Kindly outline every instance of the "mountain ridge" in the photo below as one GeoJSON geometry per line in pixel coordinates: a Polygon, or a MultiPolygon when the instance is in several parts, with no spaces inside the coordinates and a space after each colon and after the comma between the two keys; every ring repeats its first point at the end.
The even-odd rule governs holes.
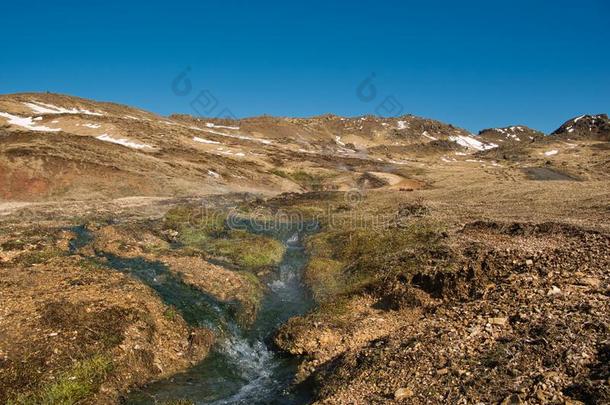
{"type": "MultiPolygon", "coordinates": [[[[382,172],[396,176],[384,187],[411,188],[420,181],[404,173],[455,164],[479,163],[483,166],[500,166],[501,161],[526,163],[548,158],[561,150],[574,148],[564,143],[569,139],[562,131],[559,136],[547,136],[523,126],[483,130],[477,136],[464,129],[437,120],[409,115],[393,118],[367,116],[348,118],[330,114],[309,118],[298,118],[263,116],[234,120],[201,118],[183,114],[175,114],[165,117],[141,109],[110,102],[100,102],[77,97],[47,93],[21,93],[0,96],[0,186],[0,199],[80,198],[84,195],[99,198],[139,195],[192,195],[232,191],[260,192],[266,194],[318,190],[346,190],[384,183],[382,172]],[[366,173],[377,173],[381,181],[361,182],[366,173]],[[520,142],[519,134],[528,142],[520,142]]],[[[591,120],[598,120],[593,141],[605,140],[607,116],[600,115],[579,119],[578,125],[589,125],[591,120]]],[[[587,133],[581,132],[580,140],[588,142],[587,133]]],[[[569,120],[560,128],[568,128],[569,120]]]]}

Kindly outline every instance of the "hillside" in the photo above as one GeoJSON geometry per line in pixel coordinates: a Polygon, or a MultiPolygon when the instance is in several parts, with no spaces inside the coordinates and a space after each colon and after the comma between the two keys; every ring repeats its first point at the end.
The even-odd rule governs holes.
{"type": "Polygon", "coordinates": [[[606,141],[610,141],[610,121],[608,118],[607,114],[600,114],[596,115],[584,115],[568,120],[550,135],[559,137],[563,139],[590,139],[606,141]]]}
{"type": "Polygon", "coordinates": [[[373,117],[344,118],[330,115],[305,119],[259,117],[234,121],[202,119],[181,115],[163,117],[137,109],[110,103],[100,103],[73,97],[50,94],[19,94],[0,97],[0,130],[2,134],[2,198],[16,200],[67,198],[100,198],[139,195],[188,195],[232,191],[253,191],[271,193],[319,188],[340,190],[354,188],[363,173],[397,171],[410,160],[422,161],[444,159],[442,155],[468,155],[476,151],[494,148],[495,144],[482,142],[461,129],[437,121],[410,116],[393,119],[373,117]]]}
{"type": "Polygon", "coordinates": [[[609,340],[610,320],[610,153],[606,115],[575,117],[549,136],[523,125],[486,129],[475,135],[450,124],[410,115],[395,118],[320,116],[308,118],[262,117],[226,120],[177,115],[166,117],[126,106],[54,94],[0,95],[0,380],[1,404],[191,404],[202,403],[364,404],[375,403],[605,404],[610,402],[609,340]]]}

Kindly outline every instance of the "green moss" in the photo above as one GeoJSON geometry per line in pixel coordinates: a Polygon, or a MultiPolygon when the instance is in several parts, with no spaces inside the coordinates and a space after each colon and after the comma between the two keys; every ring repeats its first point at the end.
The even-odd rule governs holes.
{"type": "Polygon", "coordinates": [[[336,256],[334,251],[338,251],[337,247],[334,242],[343,232],[326,231],[326,232],[319,233],[311,237],[306,240],[306,245],[308,253],[313,257],[322,257],[331,258],[336,256]]]}
{"type": "Polygon", "coordinates": [[[225,229],[226,214],[218,211],[208,209],[204,207],[196,206],[181,206],[174,208],[167,212],[164,221],[165,227],[177,230],[182,234],[184,233],[187,238],[199,238],[204,235],[207,236],[212,236],[223,232],[225,229]]]}
{"type": "Polygon", "coordinates": [[[350,298],[344,295],[339,295],[330,300],[325,301],[321,303],[316,310],[309,315],[310,321],[327,323],[339,327],[343,327],[347,326],[349,322],[350,305],[350,298]]]}
{"type": "Polygon", "coordinates": [[[22,250],[27,246],[27,242],[23,240],[17,239],[13,239],[15,240],[10,240],[5,242],[2,244],[0,244],[0,249],[3,250],[9,251],[10,250],[22,250]]]}
{"type": "Polygon", "coordinates": [[[23,394],[14,399],[9,401],[9,405],[66,405],[75,404],[94,395],[99,389],[99,387],[108,373],[112,368],[112,361],[106,356],[98,355],[87,360],[76,363],[71,370],[59,376],[56,380],[41,387],[34,393],[23,394]]]}
{"type": "Polygon", "coordinates": [[[243,230],[230,229],[226,223],[226,214],[194,207],[178,207],[169,211],[165,218],[164,224],[166,228],[170,228],[178,231],[178,240],[193,254],[200,252],[207,256],[226,261],[245,270],[254,271],[263,268],[279,264],[285,251],[283,244],[273,238],[252,234],[243,230]]]}
{"type": "Polygon", "coordinates": [[[181,243],[188,246],[198,246],[203,244],[210,239],[211,239],[207,232],[203,231],[200,229],[192,227],[185,227],[180,229],[178,238],[181,243]]]}
{"type": "Polygon", "coordinates": [[[320,302],[336,295],[342,291],[343,285],[343,277],[342,275],[343,263],[335,260],[321,257],[312,257],[309,261],[305,270],[305,279],[313,294],[316,301],[320,302]]]}
{"type": "Polygon", "coordinates": [[[44,263],[55,257],[63,256],[65,253],[60,249],[56,247],[52,246],[53,247],[47,247],[39,251],[32,251],[24,253],[18,257],[18,261],[22,264],[28,266],[44,263]]]}
{"type": "Polygon", "coordinates": [[[167,308],[166,308],[164,312],[164,317],[169,320],[173,322],[176,318],[178,314],[175,308],[176,307],[171,306],[167,308]]]}
{"type": "Polygon", "coordinates": [[[264,295],[264,287],[258,277],[252,273],[247,271],[243,271],[239,273],[250,285],[250,295],[246,297],[245,301],[254,307],[258,308],[262,299],[264,295]]]}
{"type": "Polygon", "coordinates": [[[227,258],[236,265],[244,269],[250,270],[254,270],[279,264],[285,251],[284,245],[280,242],[271,238],[259,235],[255,235],[239,230],[232,230],[227,233],[226,238],[212,240],[208,241],[203,247],[204,251],[214,256],[218,256],[227,258]]]}
{"type": "Polygon", "coordinates": [[[289,174],[289,173],[279,169],[272,169],[274,170],[270,170],[269,173],[286,179],[291,179],[291,177],[289,174]]]}
{"type": "Polygon", "coordinates": [[[194,405],[195,403],[190,400],[186,399],[175,399],[177,400],[173,400],[167,401],[162,403],[162,405],[194,405]]]}
{"type": "Polygon", "coordinates": [[[292,181],[307,189],[307,190],[318,191],[324,189],[324,183],[330,178],[334,176],[332,175],[315,173],[299,170],[291,172],[285,171],[279,169],[275,169],[270,171],[270,173],[275,175],[292,181]]]}
{"type": "Polygon", "coordinates": [[[197,246],[202,244],[211,239],[221,236],[226,230],[226,214],[198,207],[191,208],[179,207],[168,212],[165,219],[165,226],[174,229],[178,231],[178,238],[181,243],[188,246],[197,246]]]}
{"type": "Polygon", "coordinates": [[[97,258],[92,258],[86,257],[88,258],[83,258],[80,260],[78,265],[82,270],[87,271],[92,271],[106,269],[107,267],[101,263],[99,261],[97,258]]]}
{"type": "Polygon", "coordinates": [[[374,287],[389,279],[413,274],[422,267],[424,262],[434,255],[438,256],[438,249],[442,250],[440,234],[441,229],[437,224],[424,220],[419,220],[406,227],[400,227],[379,229],[361,228],[325,231],[307,240],[307,248],[311,258],[306,270],[306,279],[319,302],[336,296],[357,293],[365,288],[374,287]]]}
{"type": "Polygon", "coordinates": [[[243,289],[240,295],[240,305],[237,312],[237,319],[240,325],[248,327],[247,326],[251,325],[255,318],[264,296],[264,286],[259,279],[254,273],[247,271],[238,272],[244,280],[249,284],[249,287],[243,289]]]}

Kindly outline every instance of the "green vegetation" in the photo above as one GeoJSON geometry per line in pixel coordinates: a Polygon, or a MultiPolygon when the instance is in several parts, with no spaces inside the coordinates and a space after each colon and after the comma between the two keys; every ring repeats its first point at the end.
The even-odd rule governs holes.
{"type": "Polygon", "coordinates": [[[96,393],[107,374],[112,370],[112,362],[107,356],[97,355],[87,360],[81,361],[75,364],[72,369],[62,374],[54,381],[44,385],[32,393],[23,394],[8,402],[9,405],[67,405],[76,404],[90,397],[96,393]]]}
{"type": "Polygon", "coordinates": [[[307,172],[302,170],[298,170],[291,172],[285,171],[278,169],[274,169],[269,172],[275,175],[292,181],[298,184],[306,189],[310,191],[318,191],[324,189],[324,183],[330,178],[334,176],[332,175],[307,172]]]}
{"type": "Polygon", "coordinates": [[[17,260],[22,264],[28,266],[44,263],[55,257],[61,256],[65,254],[62,250],[54,246],[50,246],[38,251],[29,251],[24,253],[19,256],[17,260]]]}
{"type": "Polygon", "coordinates": [[[312,257],[307,264],[305,271],[305,279],[313,294],[315,299],[319,302],[336,295],[341,292],[342,286],[342,282],[341,284],[343,263],[332,259],[321,257],[312,257]]]}
{"type": "MultiPolygon", "coordinates": [[[[171,209],[166,215],[164,219],[166,229],[167,228],[178,230],[191,230],[191,233],[184,233],[185,243],[201,241],[201,238],[213,237],[221,233],[225,230],[226,214],[213,210],[209,210],[204,207],[181,206],[171,209]]],[[[181,232],[180,238],[184,237],[181,232]]]]}
{"type": "Polygon", "coordinates": [[[164,312],[164,317],[169,320],[173,322],[176,318],[178,314],[175,307],[171,306],[167,307],[164,312]]]}
{"type": "Polygon", "coordinates": [[[165,227],[176,230],[178,234],[177,238],[185,247],[193,252],[199,251],[207,255],[218,259],[227,261],[231,264],[245,270],[254,271],[279,264],[284,253],[285,248],[281,242],[266,236],[256,235],[243,230],[230,229],[226,223],[226,214],[210,211],[205,211],[187,207],[178,207],[167,213],[165,220],[165,227]]]}
{"type": "Polygon", "coordinates": [[[162,405],[194,405],[194,402],[190,401],[192,400],[184,399],[179,399],[175,400],[172,400],[164,402],[163,403],[162,405]]]}
{"type": "Polygon", "coordinates": [[[311,258],[305,270],[305,280],[310,287],[318,306],[308,317],[310,321],[317,320],[343,327],[348,325],[352,298],[363,293],[384,297],[389,287],[395,283],[409,283],[415,275],[428,272],[440,267],[447,269],[452,269],[451,253],[444,243],[442,226],[426,218],[419,218],[404,225],[379,228],[360,228],[347,226],[331,228],[314,235],[307,240],[306,247],[311,258]]]}
{"type": "Polygon", "coordinates": [[[432,257],[443,257],[444,251],[442,244],[441,230],[438,225],[424,220],[420,220],[403,227],[376,229],[362,228],[321,232],[309,239],[307,243],[308,251],[312,257],[306,269],[306,279],[310,284],[316,298],[319,302],[369,289],[373,289],[391,279],[412,275],[422,267],[432,257]]]}
{"type": "Polygon", "coordinates": [[[83,270],[88,271],[92,271],[106,269],[107,267],[98,260],[100,259],[88,257],[84,257],[80,259],[79,263],[79,267],[83,270]]]}
{"type": "Polygon", "coordinates": [[[206,244],[204,249],[209,254],[216,256],[225,257],[241,268],[252,270],[279,264],[286,249],[281,242],[264,236],[254,235],[242,230],[231,230],[222,238],[213,240],[206,244]]]}

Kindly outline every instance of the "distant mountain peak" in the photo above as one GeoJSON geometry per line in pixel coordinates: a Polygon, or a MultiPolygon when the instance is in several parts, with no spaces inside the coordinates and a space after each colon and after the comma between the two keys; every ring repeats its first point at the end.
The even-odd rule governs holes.
{"type": "Polygon", "coordinates": [[[514,125],[512,126],[497,128],[490,128],[484,129],[479,132],[479,136],[486,141],[491,142],[531,142],[541,138],[544,134],[541,132],[523,125],[514,125]]]}
{"type": "Polygon", "coordinates": [[[607,114],[601,114],[591,115],[585,114],[571,119],[567,121],[551,134],[551,135],[565,138],[603,140],[610,141],[610,121],[607,114]]]}

